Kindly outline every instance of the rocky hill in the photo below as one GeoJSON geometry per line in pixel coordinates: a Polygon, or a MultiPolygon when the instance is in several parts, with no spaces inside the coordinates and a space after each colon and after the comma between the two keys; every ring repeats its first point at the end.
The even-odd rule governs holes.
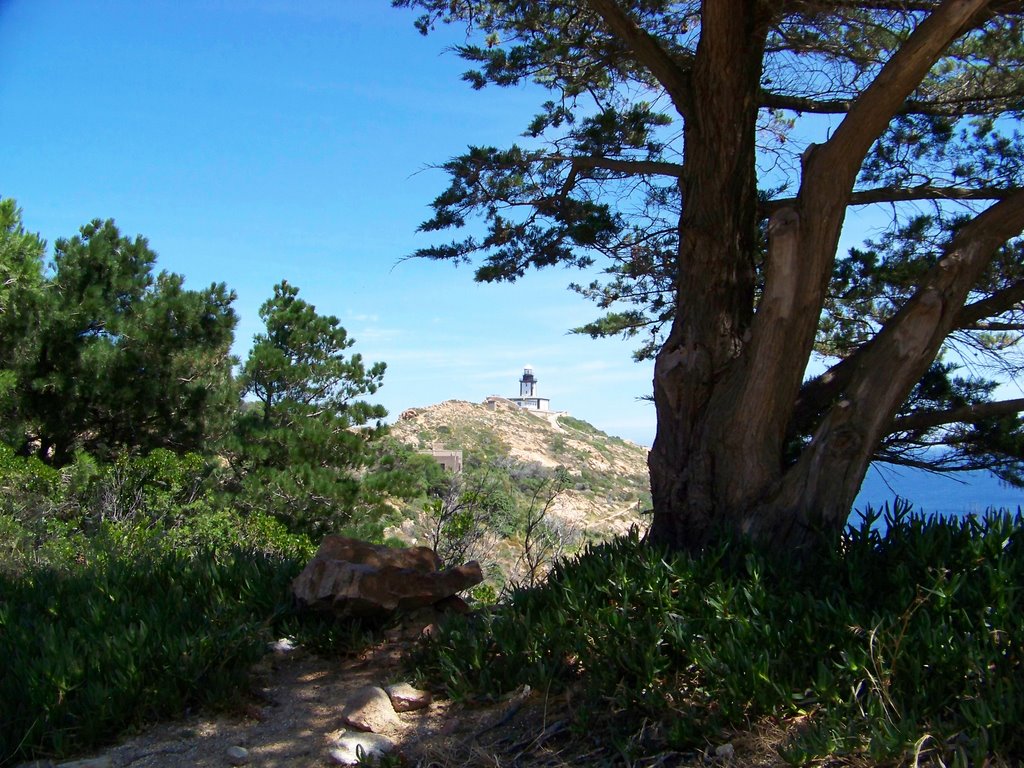
{"type": "Polygon", "coordinates": [[[584,421],[566,415],[529,413],[506,401],[497,400],[481,404],[462,401],[447,401],[428,407],[410,409],[402,413],[392,430],[393,435],[413,448],[426,449],[436,446],[463,451],[465,466],[472,468],[507,457],[522,463],[552,469],[560,466],[566,469],[573,483],[553,503],[552,514],[562,522],[576,527],[589,538],[602,538],[624,532],[634,525],[646,525],[647,517],[642,513],[650,507],[649,483],[646,463],[647,449],[618,437],[610,436],[584,421]]]}

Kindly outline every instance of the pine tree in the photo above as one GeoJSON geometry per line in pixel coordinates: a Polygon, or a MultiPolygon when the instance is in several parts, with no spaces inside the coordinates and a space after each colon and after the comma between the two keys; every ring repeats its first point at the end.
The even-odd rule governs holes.
{"type": "Polygon", "coordinates": [[[381,434],[385,409],[358,398],[377,392],[387,366],[380,362],[367,367],[358,353],[346,354],[354,343],[336,317],[319,315],[313,306],[298,297],[298,289],[284,281],[274,287],[274,294],[259,310],[267,331],[257,336],[241,375],[243,395],[252,397],[240,417],[232,462],[246,504],[274,513],[294,529],[314,533],[351,523],[363,471],[375,461],[374,439],[381,434]]]}
{"type": "Polygon", "coordinates": [[[27,275],[39,277],[39,286],[10,297],[12,311],[20,318],[5,342],[14,384],[13,406],[23,420],[21,434],[10,438],[25,452],[33,451],[42,459],[58,466],[68,463],[76,450],[88,451],[103,461],[125,451],[145,452],[161,447],[179,451],[207,451],[226,429],[238,395],[231,377],[231,346],[236,317],[231,306],[235,296],[220,283],[201,291],[184,290],[183,277],[165,272],[153,276],[156,255],[143,237],[123,238],[113,221],[94,221],[82,228],[78,236],[56,241],[52,269],[43,272],[41,248],[33,248],[27,275]]]}

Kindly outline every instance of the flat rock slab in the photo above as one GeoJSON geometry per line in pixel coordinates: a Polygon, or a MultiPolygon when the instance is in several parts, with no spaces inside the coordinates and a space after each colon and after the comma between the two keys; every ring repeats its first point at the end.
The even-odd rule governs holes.
{"type": "Polygon", "coordinates": [[[348,725],[361,731],[379,733],[400,723],[390,698],[384,690],[376,686],[367,686],[354,692],[344,705],[341,715],[342,720],[348,725]]]}

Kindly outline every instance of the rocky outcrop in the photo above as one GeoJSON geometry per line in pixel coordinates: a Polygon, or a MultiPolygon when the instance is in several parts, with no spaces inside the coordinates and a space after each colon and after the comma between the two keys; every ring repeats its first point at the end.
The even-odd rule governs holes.
{"type": "Polygon", "coordinates": [[[392,548],[340,536],[328,536],[323,541],[317,553],[292,584],[292,593],[299,603],[313,609],[330,612],[340,617],[383,617],[398,611],[405,612],[435,604],[481,582],[483,577],[479,564],[474,561],[455,568],[440,570],[440,563],[434,552],[426,547],[392,548]]]}

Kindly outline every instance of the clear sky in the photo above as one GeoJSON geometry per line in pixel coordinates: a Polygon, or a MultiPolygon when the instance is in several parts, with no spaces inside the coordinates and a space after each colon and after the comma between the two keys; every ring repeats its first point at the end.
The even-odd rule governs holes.
{"type": "Polygon", "coordinates": [[[529,89],[474,91],[459,79],[466,64],[444,47],[458,41],[452,29],[424,38],[412,27],[415,14],[378,0],[0,0],[0,195],[18,200],[26,226],[52,243],[94,218],[113,218],[125,235],[143,234],[159,256],[157,267],[184,274],[189,288],[222,281],[238,292],[235,353],[243,356],[260,327],[258,307],[285,278],[322,313],[338,316],[365,359],[389,364],[378,398],[396,417],[403,409],[455,398],[480,402],[489,394],[515,395],[524,363],[533,365],[542,397],[609,432],[649,446],[655,430],[654,406],[638,399],[650,393],[651,365],[631,361],[631,342],[568,336],[566,330],[594,318],[597,309],[565,287],[580,275],[560,269],[533,274],[514,285],[477,285],[470,269],[401,258],[432,239],[415,231],[448,178],[433,168],[473,144],[509,145],[523,131],[543,95],[529,89]]]}

